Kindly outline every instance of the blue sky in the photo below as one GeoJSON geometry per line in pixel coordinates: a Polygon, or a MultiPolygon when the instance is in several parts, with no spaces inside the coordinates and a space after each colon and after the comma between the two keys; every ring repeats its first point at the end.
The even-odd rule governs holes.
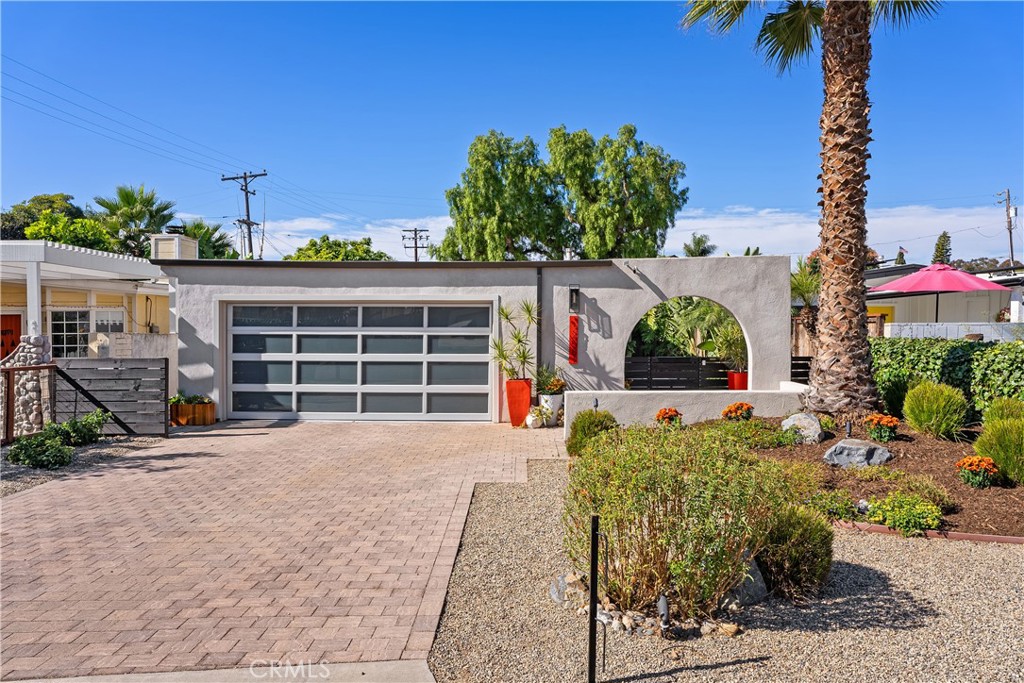
{"type": "MultiPolygon", "coordinates": [[[[672,252],[695,230],[707,232],[726,251],[754,244],[771,253],[804,253],[816,244],[818,124],[822,87],[817,58],[781,78],[752,51],[755,20],[726,37],[679,29],[681,3],[454,3],[4,3],[0,9],[3,64],[1,201],[5,207],[38,193],[69,192],[83,204],[121,184],[144,184],[177,203],[178,211],[227,223],[239,215],[240,192],[218,174],[267,169],[271,175],[255,182],[254,219],[268,219],[268,259],[315,234],[374,237],[374,242],[403,258],[398,230],[414,225],[427,226],[438,240],[447,222],[443,191],[457,182],[471,138],[492,128],[545,142],[549,128],[562,124],[604,135],[631,121],[641,137],[686,162],[690,199],[667,243],[672,252]],[[164,158],[61,122],[17,102],[99,131],[175,159],[164,158]]],[[[1007,186],[1018,200],[1024,190],[1024,3],[949,3],[935,17],[900,31],[876,31],[871,82],[873,141],[869,188],[869,242],[890,257],[901,243],[916,261],[929,258],[935,232],[952,229],[955,256],[1001,255],[1008,250],[1003,214],[993,195],[1007,186]]]]}

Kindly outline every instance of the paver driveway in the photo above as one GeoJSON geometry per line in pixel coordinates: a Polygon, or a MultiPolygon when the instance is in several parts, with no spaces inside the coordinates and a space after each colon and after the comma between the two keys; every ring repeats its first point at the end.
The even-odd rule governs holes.
{"type": "Polygon", "coordinates": [[[425,658],[431,645],[475,482],[525,480],[526,459],[564,457],[559,430],[512,430],[508,425],[325,423],[265,425],[230,422],[207,432],[190,432],[85,473],[54,481],[2,500],[2,674],[5,679],[246,666],[256,661],[335,662],[425,658]]]}

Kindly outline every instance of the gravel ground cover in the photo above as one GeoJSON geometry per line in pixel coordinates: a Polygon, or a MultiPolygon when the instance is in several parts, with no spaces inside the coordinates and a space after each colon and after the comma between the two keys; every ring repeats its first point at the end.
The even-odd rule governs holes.
{"type": "MultiPolygon", "coordinates": [[[[714,636],[675,642],[608,631],[607,671],[598,674],[601,681],[866,681],[1024,681],[1024,546],[901,538],[837,530],[833,570],[822,596],[800,607],[773,597],[734,618],[746,631],[737,637],[714,636]]],[[[567,481],[565,461],[530,462],[528,484],[477,484],[429,664],[438,682],[458,681],[559,682],[585,680],[586,618],[556,606],[547,595],[551,578],[570,569],[561,549],[561,496],[567,481]]]]}
{"type": "Polygon", "coordinates": [[[0,452],[0,498],[25,490],[58,478],[87,471],[102,465],[116,462],[121,457],[164,441],[161,437],[110,436],[98,443],[76,449],[72,461],[68,466],[55,470],[36,469],[8,462],[7,457],[8,447],[4,447],[0,452]]]}

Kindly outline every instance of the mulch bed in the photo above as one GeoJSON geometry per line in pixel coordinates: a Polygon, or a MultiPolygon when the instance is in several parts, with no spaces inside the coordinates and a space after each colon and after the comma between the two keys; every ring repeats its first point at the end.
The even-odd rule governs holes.
{"type": "MultiPolygon", "coordinates": [[[[944,514],[943,530],[996,535],[1024,536],[1024,486],[974,489],[960,481],[954,466],[963,456],[976,455],[971,444],[978,432],[966,432],[964,441],[951,442],[912,432],[902,424],[897,439],[885,445],[894,456],[886,466],[902,470],[910,474],[930,476],[949,491],[956,504],[956,510],[944,514]]],[[[823,464],[822,457],[826,450],[844,437],[827,433],[828,438],[821,444],[766,449],[758,452],[780,460],[796,460],[821,463],[825,471],[825,488],[845,488],[857,498],[882,497],[899,486],[897,482],[883,481],[863,481],[841,469],[823,464]]],[[[851,438],[870,440],[864,428],[854,423],[851,438]]]]}

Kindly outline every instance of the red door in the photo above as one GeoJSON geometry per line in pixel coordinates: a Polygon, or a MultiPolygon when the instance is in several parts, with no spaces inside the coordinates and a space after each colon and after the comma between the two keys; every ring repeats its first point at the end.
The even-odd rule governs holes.
{"type": "Polygon", "coordinates": [[[19,314],[4,314],[0,316],[0,359],[5,358],[14,352],[19,343],[21,334],[22,324],[22,316],[19,314]]]}

